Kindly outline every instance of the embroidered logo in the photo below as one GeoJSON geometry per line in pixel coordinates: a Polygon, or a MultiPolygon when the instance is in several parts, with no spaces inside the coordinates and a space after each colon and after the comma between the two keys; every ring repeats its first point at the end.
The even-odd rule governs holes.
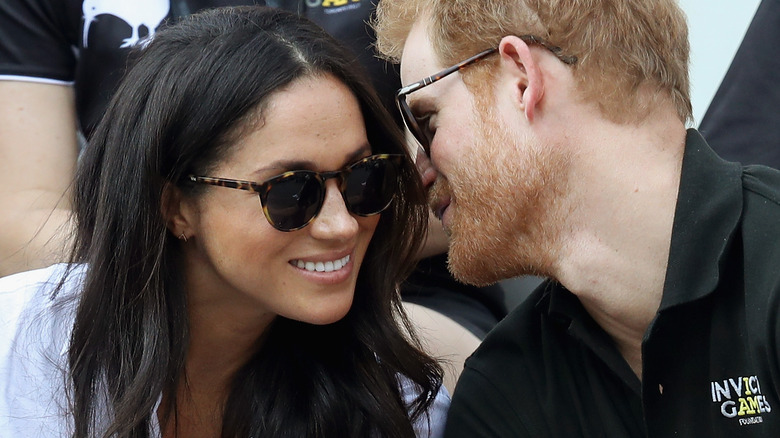
{"type": "Polygon", "coordinates": [[[328,14],[343,12],[350,10],[359,9],[361,0],[306,0],[306,6],[311,8],[322,7],[325,13],[328,14]]]}
{"type": "Polygon", "coordinates": [[[130,37],[125,39],[120,47],[124,48],[149,41],[156,29],[167,16],[170,8],[169,0],[84,0],[82,7],[84,17],[83,36],[83,46],[87,48],[90,25],[96,20],[99,15],[112,15],[126,22],[133,29],[130,37]],[[139,31],[143,25],[149,33],[144,37],[139,37],[139,31]]]}
{"type": "Polygon", "coordinates": [[[765,395],[762,394],[758,376],[741,376],[720,381],[711,381],[711,391],[712,401],[720,406],[720,413],[727,418],[738,419],[739,424],[743,426],[762,423],[764,418],[760,415],[771,412],[771,407],[765,395]]]}

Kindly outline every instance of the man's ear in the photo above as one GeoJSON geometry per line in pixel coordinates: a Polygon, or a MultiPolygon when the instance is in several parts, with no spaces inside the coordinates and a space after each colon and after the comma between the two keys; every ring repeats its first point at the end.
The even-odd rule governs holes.
{"type": "Polygon", "coordinates": [[[195,228],[194,225],[194,208],[191,202],[185,197],[180,189],[172,183],[169,182],[164,184],[161,200],[161,212],[167,228],[174,236],[180,239],[185,240],[193,236],[195,228]]]}
{"type": "Polygon", "coordinates": [[[508,77],[513,88],[514,100],[525,114],[528,121],[533,121],[535,111],[544,93],[544,86],[543,79],[539,65],[533,56],[527,43],[517,36],[507,36],[501,39],[498,49],[502,73],[508,77]]]}

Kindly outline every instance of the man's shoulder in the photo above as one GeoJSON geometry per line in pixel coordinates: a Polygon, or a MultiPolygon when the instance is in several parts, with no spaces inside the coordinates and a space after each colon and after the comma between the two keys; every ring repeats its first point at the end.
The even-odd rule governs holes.
{"type": "Polygon", "coordinates": [[[754,255],[759,254],[761,259],[771,259],[770,270],[776,272],[776,263],[780,261],[780,170],[758,165],[744,167],[742,179],[743,183],[742,237],[745,242],[746,257],[752,260],[754,255]]]}
{"type": "Polygon", "coordinates": [[[765,166],[759,165],[750,165],[744,167],[743,176],[743,186],[745,190],[755,195],[765,199],[769,202],[774,204],[774,207],[780,207],[780,170],[765,166]]]}

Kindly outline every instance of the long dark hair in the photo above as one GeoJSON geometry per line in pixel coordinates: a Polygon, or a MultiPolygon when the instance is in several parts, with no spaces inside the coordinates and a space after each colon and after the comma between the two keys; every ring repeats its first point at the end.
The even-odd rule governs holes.
{"type": "Polygon", "coordinates": [[[291,13],[260,7],[237,7],[201,12],[156,33],[124,79],[85,150],[77,171],[75,197],[77,236],[71,262],[88,264],[69,349],[71,405],[76,437],[100,436],[147,437],[151,415],[161,392],[175,396],[187,351],[188,339],[187,300],[182,276],[179,241],[167,231],[160,209],[165,184],[174,184],[194,196],[193,188],[179,182],[189,173],[208,174],[272,94],[301,77],[329,74],[343,82],[359,100],[373,153],[407,154],[399,181],[402,190],[390,209],[383,212],[360,271],[353,306],[343,320],[322,327],[278,317],[265,332],[255,354],[234,376],[223,414],[223,437],[414,437],[410,421],[419,418],[431,404],[441,384],[442,371],[436,362],[421,351],[401,308],[398,284],[410,270],[425,229],[427,216],[421,184],[397,128],[364,77],[356,59],[316,25],[291,13]],[[397,380],[401,374],[417,385],[420,395],[410,406],[403,405],[397,380]]]}

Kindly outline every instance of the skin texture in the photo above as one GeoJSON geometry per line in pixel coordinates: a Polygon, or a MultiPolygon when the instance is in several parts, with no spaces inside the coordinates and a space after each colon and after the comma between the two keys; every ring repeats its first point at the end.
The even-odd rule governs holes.
{"type": "Polygon", "coordinates": [[[70,230],[70,195],[68,190],[76,164],[77,144],[74,95],[70,86],[10,81],[0,81],[0,171],[0,261],[0,276],[44,266],[63,260],[70,230]]]}
{"type": "MultiPolygon", "coordinates": [[[[335,180],[328,180],[326,198],[320,214],[305,228],[292,232],[278,232],[264,219],[257,194],[213,186],[194,200],[177,194],[171,197],[169,228],[175,236],[188,236],[183,244],[189,297],[192,341],[186,364],[188,382],[197,382],[198,387],[189,387],[191,405],[181,406],[188,421],[179,425],[180,436],[189,436],[205,426],[206,430],[221,424],[221,419],[200,417],[197,412],[220,412],[211,409],[221,398],[226,379],[247,357],[261,333],[277,315],[314,324],[328,324],[341,319],[351,307],[358,271],[380,216],[360,217],[348,213],[335,180]],[[291,264],[296,260],[317,262],[341,259],[349,254],[351,260],[342,269],[327,273],[312,273],[291,264]],[[193,431],[182,431],[180,427],[192,427],[193,431]]],[[[257,128],[241,139],[228,156],[213,172],[214,176],[260,181],[288,170],[303,169],[326,171],[338,169],[371,153],[357,101],[345,86],[330,76],[301,79],[272,97],[257,128]]]]}

